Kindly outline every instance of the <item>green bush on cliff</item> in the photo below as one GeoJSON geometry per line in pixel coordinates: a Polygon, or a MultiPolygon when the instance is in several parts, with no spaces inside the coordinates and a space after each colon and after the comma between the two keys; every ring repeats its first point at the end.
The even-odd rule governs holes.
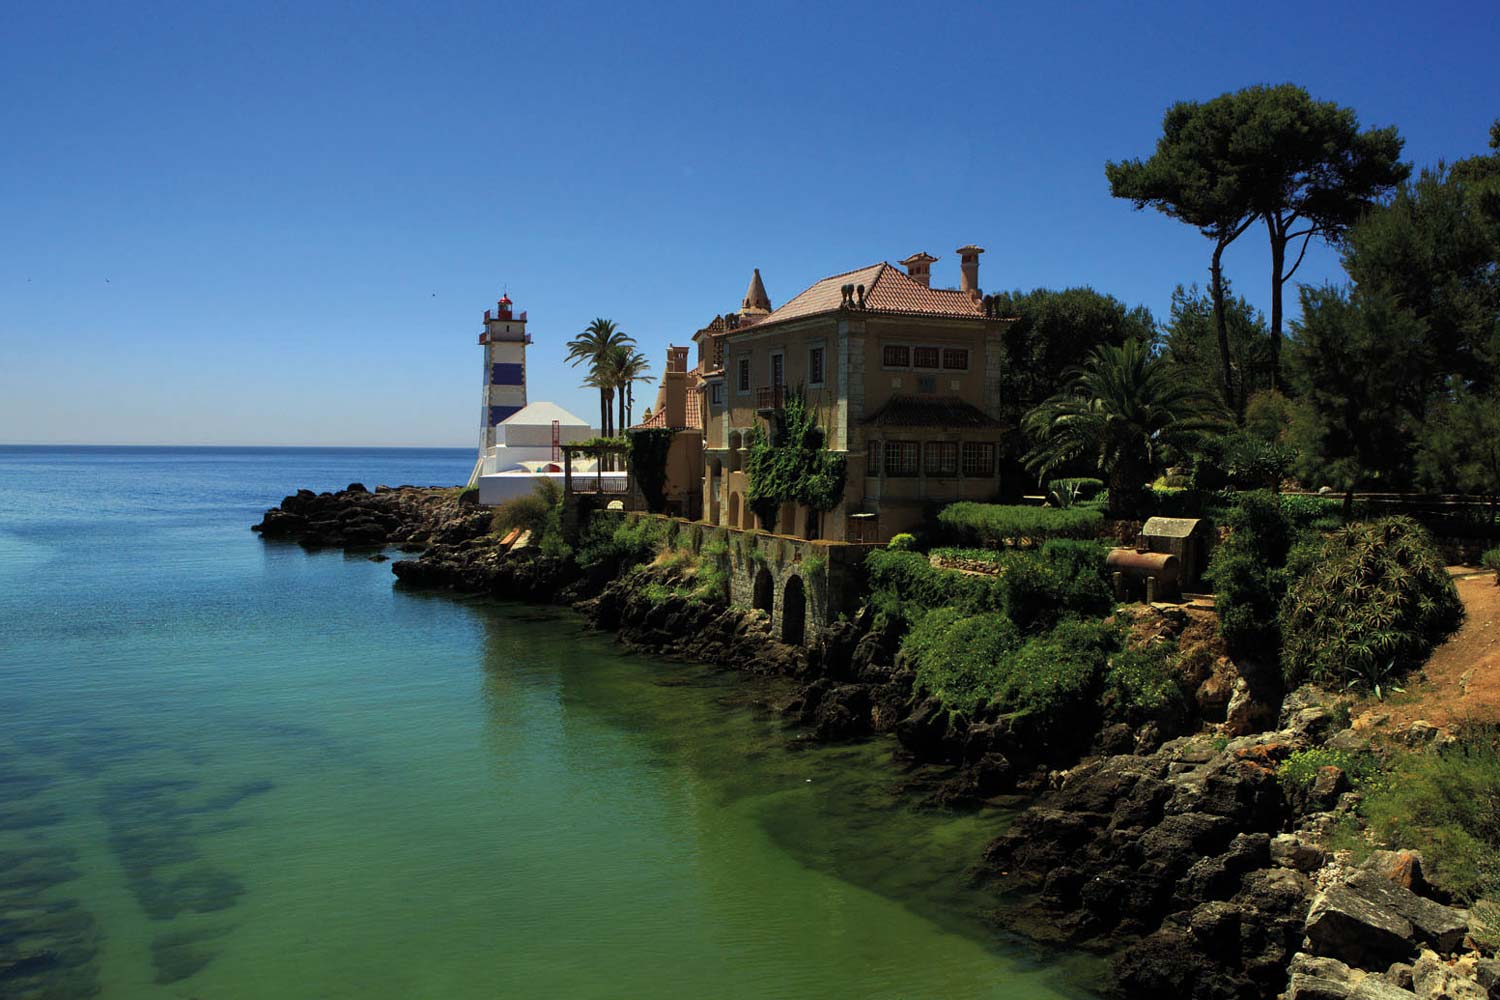
{"type": "Polygon", "coordinates": [[[1062,614],[1101,616],[1108,613],[1113,603],[1103,576],[1103,546],[1051,541],[1038,552],[998,552],[983,560],[996,568],[993,576],[933,567],[926,556],[917,553],[882,550],[872,551],[865,560],[873,604],[884,613],[914,621],[928,610],[947,607],[969,614],[987,611],[1004,613],[1022,632],[1051,627],[1062,614]]]}
{"type": "Polygon", "coordinates": [[[1019,631],[1009,619],[999,614],[967,615],[955,608],[939,608],[924,615],[912,628],[902,643],[902,650],[915,671],[918,686],[937,697],[951,710],[965,713],[972,712],[981,698],[988,699],[999,687],[1009,657],[1023,640],[1019,631]]]}
{"type": "Polygon", "coordinates": [[[1099,510],[1079,507],[1060,509],[1020,505],[1000,505],[965,501],[947,506],[938,514],[938,521],[945,535],[956,544],[993,548],[1035,546],[1050,538],[1087,538],[1095,536],[1102,526],[1103,516],[1099,510]]]}
{"type": "Polygon", "coordinates": [[[1241,495],[1225,517],[1230,529],[1229,537],[1214,549],[1205,578],[1214,588],[1221,633],[1231,654],[1274,663],[1282,643],[1277,612],[1290,575],[1284,571],[1296,534],[1277,497],[1268,491],[1256,491],[1241,495]]]}
{"type": "Polygon", "coordinates": [[[1428,751],[1398,754],[1389,760],[1386,771],[1362,782],[1360,812],[1376,839],[1389,846],[1421,850],[1428,876],[1467,906],[1482,898],[1500,902],[1500,728],[1493,724],[1463,726],[1452,744],[1428,751]]]}
{"type": "Polygon", "coordinates": [[[1133,724],[1141,724],[1151,719],[1181,720],[1189,714],[1188,696],[1179,682],[1179,672],[1172,667],[1177,650],[1175,642],[1157,642],[1140,648],[1123,648],[1110,655],[1104,677],[1104,704],[1108,715],[1133,724]]]}
{"type": "Polygon", "coordinates": [[[1323,544],[1304,575],[1292,584],[1280,609],[1283,671],[1289,687],[1308,681],[1327,686],[1377,685],[1387,683],[1422,663],[1435,644],[1459,625],[1464,609],[1441,557],[1425,529],[1407,517],[1390,517],[1367,523],[1352,524],[1331,535],[1323,544]]]}
{"type": "Polygon", "coordinates": [[[593,512],[579,539],[577,563],[586,570],[610,565],[616,570],[627,566],[650,562],[667,543],[670,522],[661,518],[632,516],[619,512],[593,512]]]}
{"type": "Polygon", "coordinates": [[[969,614],[1000,609],[999,598],[991,578],[934,568],[921,553],[874,549],[866,558],[871,601],[877,609],[891,616],[913,621],[930,609],[947,607],[969,614]]]}
{"type": "Polygon", "coordinates": [[[951,711],[969,714],[986,704],[1023,730],[1039,738],[1069,740],[1090,735],[1104,705],[1112,716],[1136,720],[1182,710],[1182,696],[1167,667],[1166,656],[1152,652],[1132,653],[1125,649],[1123,632],[1111,622],[1070,618],[1028,638],[1004,614],[967,615],[950,607],[933,610],[915,624],[902,645],[902,652],[915,673],[918,688],[936,697],[951,711]]]}

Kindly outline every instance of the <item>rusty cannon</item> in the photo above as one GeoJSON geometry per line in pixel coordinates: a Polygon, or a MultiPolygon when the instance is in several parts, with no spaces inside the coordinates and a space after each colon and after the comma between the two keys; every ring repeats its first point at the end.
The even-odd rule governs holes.
{"type": "Polygon", "coordinates": [[[1106,556],[1106,568],[1110,574],[1116,598],[1121,601],[1141,595],[1149,603],[1179,599],[1181,590],[1181,560],[1174,554],[1139,550],[1128,548],[1114,548],[1106,556]]]}

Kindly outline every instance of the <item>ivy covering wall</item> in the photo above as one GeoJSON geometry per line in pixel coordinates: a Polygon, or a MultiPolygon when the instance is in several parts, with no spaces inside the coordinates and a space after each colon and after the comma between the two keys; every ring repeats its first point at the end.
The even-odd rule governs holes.
{"type": "Polygon", "coordinates": [[[634,431],[629,436],[630,452],[629,457],[631,469],[651,512],[660,513],[665,510],[666,502],[665,493],[666,465],[672,441],[677,432],[668,428],[652,428],[634,431]]]}
{"type": "Polygon", "coordinates": [[[818,424],[817,414],[800,391],[786,395],[784,406],[774,413],[772,434],[758,424],[751,432],[745,467],[749,478],[747,502],[763,523],[769,523],[784,502],[804,504],[818,511],[832,510],[842,499],[846,480],[846,456],[826,449],[826,433],[818,424]]]}

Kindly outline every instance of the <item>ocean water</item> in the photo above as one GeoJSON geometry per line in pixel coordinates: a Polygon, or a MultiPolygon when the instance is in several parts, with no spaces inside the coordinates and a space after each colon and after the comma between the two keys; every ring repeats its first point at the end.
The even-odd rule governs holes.
{"type": "Polygon", "coordinates": [[[395,585],[388,562],[261,541],[247,526],[294,487],[460,482],[473,462],[468,450],[0,448],[0,997],[391,998],[1075,998],[1094,967],[997,938],[983,920],[991,900],[967,887],[965,872],[1005,817],[920,813],[896,792],[887,743],[805,748],[759,702],[766,683],[707,668],[626,655],[567,611],[412,592],[395,585]]]}

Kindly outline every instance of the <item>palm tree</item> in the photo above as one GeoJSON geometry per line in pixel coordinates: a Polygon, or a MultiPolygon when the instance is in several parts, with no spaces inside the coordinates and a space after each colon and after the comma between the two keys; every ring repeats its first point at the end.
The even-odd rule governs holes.
{"type": "Polygon", "coordinates": [[[641,352],[632,348],[627,348],[616,369],[620,382],[625,411],[624,427],[633,424],[633,385],[638,382],[650,383],[656,380],[649,373],[649,363],[647,357],[641,352]]]}
{"type": "Polygon", "coordinates": [[[600,433],[606,437],[613,436],[610,403],[613,386],[608,377],[609,357],[615,349],[635,345],[634,339],[619,329],[614,321],[597,317],[585,330],[569,342],[566,360],[575,367],[586,362],[590,372],[582,384],[598,388],[600,393],[601,416],[600,433]]]}
{"type": "Polygon", "coordinates": [[[1027,467],[1042,477],[1065,463],[1080,458],[1092,458],[1108,480],[1110,511],[1117,515],[1132,515],[1142,510],[1146,482],[1152,469],[1160,463],[1165,448],[1185,446],[1218,423],[1208,416],[1214,401],[1136,339],[1119,346],[1097,346],[1082,367],[1068,371],[1069,382],[1063,389],[1027,414],[1021,425],[1036,444],[1025,460],[1027,467]]]}

